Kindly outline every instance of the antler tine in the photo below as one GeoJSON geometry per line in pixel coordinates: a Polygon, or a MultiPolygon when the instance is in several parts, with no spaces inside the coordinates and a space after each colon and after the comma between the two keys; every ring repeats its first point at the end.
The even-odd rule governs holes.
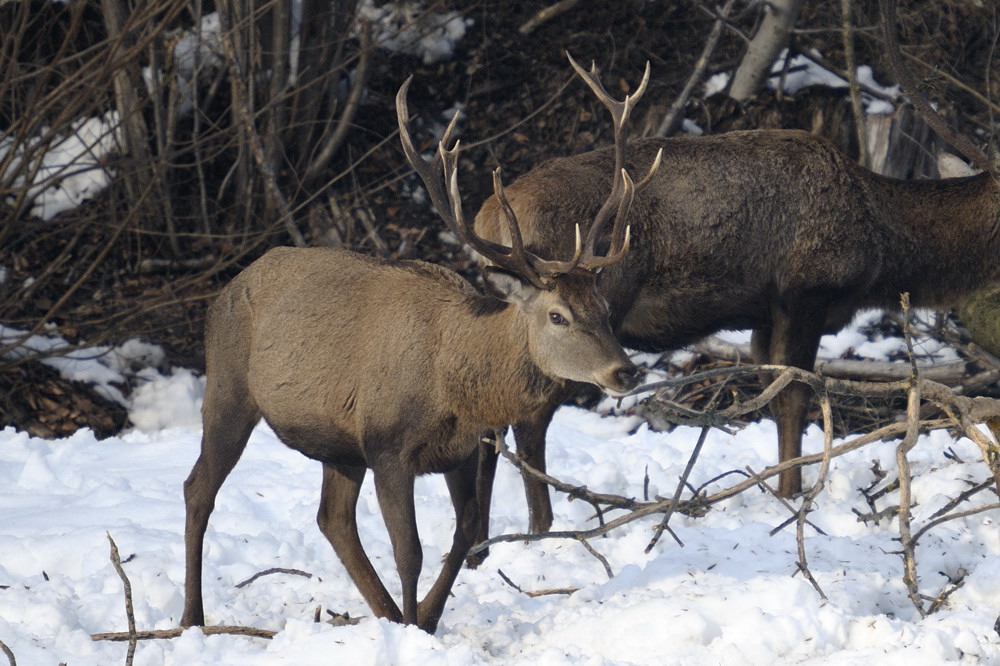
{"type": "Polygon", "coordinates": [[[441,147],[450,141],[457,122],[458,114],[453,117],[446,130],[433,159],[429,161],[422,157],[414,144],[408,128],[409,113],[407,99],[408,89],[414,77],[410,76],[404,82],[397,93],[396,100],[397,119],[401,144],[407,160],[421,178],[434,205],[449,227],[453,226],[454,220],[449,220],[452,211],[444,181],[440,180],[444,157],[441,147]]]}
{"type": "Polygon", "coordinates": [[[656,156],[646,175],[635,187],[636,194],[640,193],[647,186],[658,171],[662,161],[663,151],[662,146],[658,151],[656,156]]]}
{"type": "Polygon", "coordinates": [[[553,260],[545,260],[525,251],[523,245],[523,241],[515,213],[506,196],[501,177],[501,170],[499,167],[493,171],[494,192],[507,220],[512,243],[511,254],[524,256],[535,273],[540,276],[550,277],[571,272],[579,264],[583,251],[579,224],[576,225],[575,236],[575,248],[573,257],[569,261],[553,260]]]}
{"type": "MultiPolygon", "coordinates": [[[[512,247],[492,242],[476,234],[465,217],[457,177],[460,142],[456,141],[451,149],[445,147],[450,143],[457,121],[457,114],[451,120],[440,142],[432,160],[425,160],[416,148],[408,129],[408,114],[407,94],[412,75],[401,86],[396,97],[397,118],[401,143],[408,161],[423,181],[432,203],[450,230],[489,261],[496,265],[513,271],[539,288],[547,288],[532,263],[532,256],[525,252],[516,219],[508,202],[504,207],[512,237],[512,247]]],[[[502,195],[502,185],[498,191],[502,195]]],[[[493,181],[498,182],[496,174],[493,181]]]]}
{"type": "MultiPolygon", "coordinates": [[[[611,254],[618,260],[623,256],[624,250],[614,252],[614,248],[622,234],[622,226],[635,193],[645,188],[658,170],[663,155],[660,151],[649,170],[638,186],[634,185],[625,170],[625,152],[627,144],[627,124],[632,110],[646,91],[650,77],[650,65],[647,61],[643,77],[637,89],[620,101],[614,99],[600,81],[596,64],[592,63],[590,71],[581,67],[568,52],[567,57],[571,65],[610,112],[613,120],[614,138],[614,175],[610,194],[595,217],[588,232],[584,257],[581,266],[594,266],[594,254],[596,243],[613,211],[617,208],[618,212],[611,234],[612,244],[611,254]],[[626,187],[624,180],[630,181],[626,187]]],[[[600,264],[615,263],[596,260],[600,264]]],[[[623,241],[622,248],[627,248],[627,243],[623,241]]],[[[630,232],[626,229],[624,233],[628,236],[630,232]]]]}
{"type": "Polygon", "coordinates": [[[636,186],[627,172],[623,169],[621,173],[621,185],[622,193],[618,203],[618,207],[611,238],[612,244],[606,256],[596,256],[589,253],[579,264],[581,268],[593,271],[616,263],[622,259],[629,248],[631,235],[630,231],[631,227],[624,222],[627,217],[636,192],[636,186]],[[615,250],[615,246],[620,230],[624,225],[624,236],[620,246],[615,250]]]}
{"type": "Polygon", "coordinates": [[[592,62],[591,69],[587,72],[567,51],[567,57],[571,65],[592,90],[599,99],[612,112],[616,131],[624,128],[632,109],[646,91],[650,76],[650,65],[647,61],[643,78],[635,92],[626,95],[625,99],[621,101],[615,100],[608,92],[599,79],[596,64],[592,62]]]}

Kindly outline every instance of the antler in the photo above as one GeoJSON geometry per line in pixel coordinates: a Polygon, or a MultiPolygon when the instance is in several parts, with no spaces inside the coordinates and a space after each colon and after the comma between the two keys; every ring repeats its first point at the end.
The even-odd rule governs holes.
{"type": "Polygon", "coordinates": [[[643,78],[635,92],[629,94],[621,101],[615,100],[607,91],[599,79],[596,64],[592,63],[590,71],[584,70],[567,51],[567,57],[571,65],[611,113],[614,127],[614,175],[611,192],[594,219],[588,232],[583,258],[579,263],[580,267],[593,271],[621,260],[628,248],[630,239],[630,227],[625,222],[634,196],[648,185],[658,170],[662,159],[662,147],[658,152],[648,172],[638,184],[634,184],[625,168],[625,152],[627,144],[627,125],[632,109],[646,91],[650,75],[650,66],[647,62],[643,78]],[[611,235],[611,247],[607,255],[602,257],[594,254],[595,244],[612,213],[617,208],[611,235]]]}
{"type": "Polygon", "coordinates": [[[402,146],[408,161],[423,181],[433,204],[451,231],[491,263],[516,273],[538,288],[549,289],[552,285],[545,278],[568,272],[576,266],[582,252],[579,227],[576,236],[576,248],[573,259],[568,262],[543,260],[525,250],[517,219],[504,193],[499,168],[493,173],[494,189],[506,217],[511,238],[510,247],[485,239],[476,234],[464,215],[457,179],[457,164],[460,147],[459,141],[450,149],[444,148],[450,142],[457,120],[457,113],[449,124],[439,144],[434,157],[429,161],[421,157],[414,145],[408,129],[407,91],[412,79],[412,75],[401,86],[396,97],[397,118],[402,146]]]}

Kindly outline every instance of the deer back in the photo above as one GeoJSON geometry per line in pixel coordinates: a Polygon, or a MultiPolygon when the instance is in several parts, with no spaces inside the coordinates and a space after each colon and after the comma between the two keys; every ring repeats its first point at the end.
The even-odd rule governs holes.
{"type": "Polygon", "coordinates": [[[606,306],[595,290],[593,278],[561,281],[559,289],[540,291],[526,286],[528,303],[511,304],[481,294],[453,271],[418,261],[385,261],[339,250],[276,248],[250,266],[227,286],[210,310],[206,344],[207,367],[212,380],[245,392],[285,442],[293,442],[306,454],[326,462],[364,464],[373,454],[364,444],[394,433],[420,447],[434,443],[420,469],[441,470],[467,457],[478,431],[507,424],[538,407],[564,378],[616,386],[614,372],[634,369],[608,327],[606,306]],[[556,309],[574,325],[557,327],[549,320],[556,309]]]}
{"type": "MultiPolygon", "coordinates": [[[[986,176],[950,181],[900,181],[884,178],[860,167],[824,139],[796,130],[761,130],[710,136],[639,140],[630,145],[630,169],[644,170],[662,148],[662,165],[647,188],[635,197],[629,218],[635,246],[621,262],[603,273],[598,284],[611,303],[612,320],[625,346],[654,349],[677,348],[720,329],[758,327],[768,315],[772,304],[811,294],[832,304],[826,328],[835,329],[846,323],[857,307],[897,305],[900,291],[911,290],[928,305],[994,278],[998,255],[996,185],[986,176]],[[950,271],[946,280],[938,270],[968,259],[971,251],[976,265],[974,271],[950,271]]],[[[534,251],[565,250],[565,229],[588,221],[610,186],[611,149],[546,161],[508,186],[508,197],[520,221],[526,246],[534,251]]],[[[504,238],[493,198],[485,203],[476,219],[476,231],[489,238],[504,238]]]]}

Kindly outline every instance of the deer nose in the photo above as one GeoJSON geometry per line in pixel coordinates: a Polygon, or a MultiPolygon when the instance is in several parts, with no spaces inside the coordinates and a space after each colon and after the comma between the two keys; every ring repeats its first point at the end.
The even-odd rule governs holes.
{"type": "Polygon", "coordinates": [[[629,365],[621,368],[615,372],[615,377],[623,391],[630,391],[638,385],[642,375],[642,371],[636,366],[630,363],[629,365]]]}

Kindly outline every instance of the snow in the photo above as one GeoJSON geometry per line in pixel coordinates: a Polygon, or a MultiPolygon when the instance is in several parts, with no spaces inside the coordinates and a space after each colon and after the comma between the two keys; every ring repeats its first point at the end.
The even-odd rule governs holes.
{"type": "MultiPolygon", "coordinates": [[[[660,515],[643,518],[589,543],[608,560],[613,576],[579,542],[558,539],[497,544],[479,570],[462,570],[436,635],[374,618],[315,524],[321,467],[285,446],[262,424],[219,496],[206,541],[205,601],[209,624],[242,624],[278,631],[274,640],[206,635],[192,628],[176,639],[139,642],[135,664],[547,664],[850,664],[875,660],[885,664],[1000,663],[1000,639],[992,626],[1000,609],[1000,536],[994,511],[937,526],[923,538],[917,552],[921,592],[935,595],[946,582],[942,573],[967,572],[965,583],[939,612],[922,620],[905,593],[894,520],[860,523],[852,510],[869,511],[857,488],[870,485],[874,460],[894,477],[895,444],[878,443],[836,459],[810,520],[827,534],[806,528],[808,566],[829,599],[824,600],[796,571],[795,526],[768,534],[791,514],[773,497],[755,490],[744,492],[697,518],[676,515],[671,523],[684,547],[665,536],[647,555],[643,553],[660,515]],[[311,620],[317,606],[362,618],[357,625],[337,627],[311,620]],[[500,571],[525,591],[575,587],[576,593],[530,597],[502,581],[500,571]],[[266,575],[240,589],[235,584],[274,566],[312,573],[266,575]]],[[[0,432],[0,634],[21,664],[111,664],[124,660],[126,644],[91,641],[90,633],[126,630],[122,585],[109,560],[108,533],[117,541],[133,591],[139,629],[176,628],[183,605],[183,482],[198,454],[200,379],[183,370],[147,382],[132,414],[149,425],[100,442],[87,430],[61,440],[40,440],[9,428],[0,432]]],[[[558,412],[549,434],[549,472],[596,491],[642,498],[644,474],[650,475],[650,494],[671,495],[701,431],[681,426],[670,433],[654,433],[632,416],[609,416],[566,406],[558,412]]],[[[988,474],[973,443],[939,430],[922,437],[911,455],[917,528],[946,501],[988,474]]],[[[732,469],[762,469],[774,461],[776,432],[772,422],[749,425],[734,436],[712,430],[690,479],[694,487],[732,469]]],[[[449,546],[454,518],[442,477],[418,479],[416,494],[425,563],[421,583],[426,590],[449,546]]],[[[392,593],[399,590],[388,539],[370,481],[357,507],[362,539],[392,593]]],[[[500,462],[490,533],[517,533],[527,524],[522,485],[511,465],[500,462]]],[[[555,530],[594,527],[589,504],[554,498],[555,530]]],[[[803,442],[807,453],[822,450],[822,432],[812,427],[803,442]]],[[[731,476],[708,485],[709,493],[735,482],[731,476]]]]}
{"type": "Polygon", "coordinates": [[[31,174],[32,183],[27,196],[33,199],[31,214],[47,221],[65,210],[72,209],[95,196],[110,183],[114,171],[103,166],[103,161],[120,146],[118,111],[109,111],[98,117],[81,118],[73,122],[67,135],[44,140],[51,142],[40,150],[42,138],[51,134],[51,128],[43,127],[38,135],[18,144],[13,137],[0,134],[0,158],[7,158],[7,154],[13,149],[15,154],[11,158],[6,173],[15,174],[11,188],[16,191],[25,185],[25,174],[31,174]]]}
{"type": "MultiPolygon", "coordinates": [[[[9,159],[5,180],[13,174],[11,189],[18,190],[27,184],[25,174],[31,174],[27,197],[32,200],[31,215],[46,221],[95,197],[114,179],[114,170],[104,165],[111,154],[122,150],[121,127],[118,110],[110,110],[99,116],[79,118],[71,123],[68,134],[48,139],[53,130],[44,126],[36,135],[19,142],[15,137],[0,133],[0,160],[9,159]]],[[[372,0],[366,0],[359,6],[359,16],[370,24],[375,45],[387,50],[417,56],[427,65],[450,58],[473,20],[453,12],[426,11],[422,2],[390,3],[378,8],[372,0]]],[[[221,24],[218,13],[205,14],[199,25],[182,34],[174,50],[174,73],[181,102],[178,112],[189,115],[193,108],[192,80],[204,67],[220,68],[223,63],[220,35],[221,24]]],[[[146,67],[141,71],[149,92],[159,87],[165,74],[146,67]]],[[[297,71],[298,62],[293,57],[292,68],[297,71]]],[[[300,10],[297,4],[294,9],[297,18],[300,10]]]]}
{"type": "MultiPolygon", "coordinates": [[[[786,67],[787,49],[783,49],[772,65],[770,75],[766,85],[774,91],[781,83],[784,94],[793,95],[810,86],[824,86],[832,88],[846,88],[850,85],[845,79],[821,66],[813,59],[801,54],[797,54],[787,61],[787,72],[786,67]]],[[[859,84],[880,92],[893,99],[900,95],[899,86],[886,86],[876,81],[871,66],[862,65],[857,68],[856,76],[859,84]]],[[[882,115],[894,113],[895,109],[892,103],[863,92],[861,96],[866,113],[870,115],[882,115]]],[[[725,90],[731,77],[731,72],[719,72],[709,77],[704,84],[703,93],[706,98],[725,90]]],[[[813,53],[816,58],[821,59],[821,54],[813,53]]]]}

